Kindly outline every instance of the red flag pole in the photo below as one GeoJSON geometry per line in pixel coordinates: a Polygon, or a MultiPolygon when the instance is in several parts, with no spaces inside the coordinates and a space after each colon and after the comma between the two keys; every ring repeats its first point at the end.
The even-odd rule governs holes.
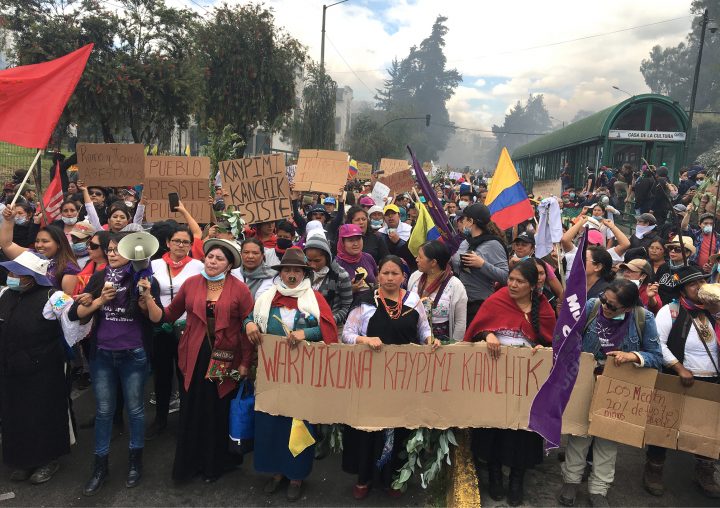
{"type": "Polygon", "coordinates": [[[42,153],[42,149],[38,149],[38,151],[26,174],[14,196],[12,201],[10,205],[11,209],[16,203],[18,199],[22,192],[24,186],[25,186],[30,175],[33,171],[33,169],[40,157],[42,153]]]}

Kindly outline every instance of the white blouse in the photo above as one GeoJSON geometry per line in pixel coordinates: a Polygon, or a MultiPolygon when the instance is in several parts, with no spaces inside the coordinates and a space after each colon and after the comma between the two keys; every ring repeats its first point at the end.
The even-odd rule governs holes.
{"type": "MultiPolygon", "coordinates": [[[[358,336],[366,336],[368,325],[370,320],[374,315],[378,307],[366,304],[362,304],[352,310],[349,315],[343,329],[342,342],[346,344],[356,344],[358,336]]],[[[416,293],[410,291],[403,305],[413,309],[418,312],[419,316],[417,327],[417,342],[420,344],[426,344],[428,339],[431,335],[431,330],[427,318],[425,309],[416,293]]]]}
{"type": "Polygon", "coordinates": [[[167,263],[162,259],[156,259],[151,262],[151,266],[153,271],[153,276],[157,281],[159,286],[161,303],[165,307],[169,305],[172,299],[171,295],[177,295],[183,283],[190,277],[200,274],[204,266],[200,260],[193,259],[185,265],[181,271],[171,279],[167,263]]]}

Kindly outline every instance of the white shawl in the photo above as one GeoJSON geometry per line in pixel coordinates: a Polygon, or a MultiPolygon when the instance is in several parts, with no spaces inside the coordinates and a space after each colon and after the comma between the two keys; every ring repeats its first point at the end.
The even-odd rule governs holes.
{"type": "Polygon", "coordinates": [[[320,323],[320,309],[309,279],[305,278],[296,288],[288,288],[281,282],[274,285],[259,297],[256,301],[253,314],[254,320],[262,333],[267,333],[269,317],[272,302],[277,292],[285,296],[297,298],[298,302],[298,310],[306,316],[311,315],[320,323]]]}

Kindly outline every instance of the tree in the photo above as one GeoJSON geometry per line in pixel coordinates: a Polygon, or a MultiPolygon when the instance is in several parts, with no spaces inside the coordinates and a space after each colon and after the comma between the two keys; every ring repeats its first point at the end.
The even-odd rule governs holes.
{"type": "Polygon", "coordinates": [[[588,117],[594,114],[596,112],[582,109],[577,111],[577,112],[573,118],[570,123],[573,123],[588,117]]]}
{"type": "Polygon", "coordinates": [[[20,65],[37,63],[62,56],[90,42],[95,44],[86,69],[65,112],[65,118],[71,118],[86,126],[97,126],[106,142],[113,142],[118,131],[128,130],[135,142],[148,143],[167,137],[176,124],[185,127],[202,90],[192,44],[193,14],[188,11],[166,7],[164,0],[115,0],[123,8],[115,12],[108,10],[106,3],[95,0],[64,1],[34,0],[23,2],[0,0],[0,12],[7,28],[13,32],[15,45],[12,52],[13,64],[20,65]]]}
{"type": "Polygon", "coordinates": [[[421,161],[434,159],[446,146],[453,129],[446,105],[463,77],[454,69],[446,69],[447,60],[444,54],[445,40],[448,30],[445,24],[447,17],[438,16],[432,28],[431,34],[418,45],[411,47],[408,56],[399,61],[395,59],[388,70],[389,77],[375,97],[377,107],[384,111],[387,121],[399,118],[416,117],[422,119],[396,122],[383,129],[383,135],[392,141],[393,151],[404,153],[405,144],[412,145],[421,161]],[[433,120],[428,128],[422,120],[429,113],[433,120]]]}
{"type": "Polygon", "coordinates": [[[551,130],[552,125],[549,113],[544,103],[543,94],[535,95],[530,94],[527,102],[524,106],[519,100],[506,116],[502,126],[493,125],[492,130],[497,140],[498,156],[503,147],[507,147],[510,154],[516,148],[523,145],[536,138],[538,134],[544,134],[551,130]]]}
{"type": "MultiPolygon", "coordinates": [[[[664,48],[658,45],[653,47],[648,58],[641,62],[640,70],[647,84],[654,93],[667,95],[678,101],[685,109],[689,108],[695,66],[700,43],[701,19],[704,9],[709,8],[709,17],[716,20],[720,18],[720,8],[716,0],[693,0],[690,11],[694,16],[691,32],[687,36],[685,41],[674,47],[664,48]]],[[[695,105],[696,111],[707,109],[716,110],[720,108],[720,38],[714,37],[708,31],[706,35],[695,105]]]]}
{"type": "Polygon", "coordinates": [[[321,68],[313,63],[308,66],[307,78],[303,91],[302,120],[294,125],[293,139],[298,148],[335,149],[335,111],[337,88],[337,83],[321,68]]]}
{"type": "Polygon", "coordinates": [[[401,154],[393,152],[398,150],[397,146],[383,131],[380,124],[368,112],[357,115],[354,119],[351,130],[349,134],[349,141],[348,150],[352,157],[360,161],[374,163],[385,157],[391,156],[400,157],[401,154]]]}
{"type": "Polygon", "coordinates": [[[276,26],[273,12],[258,4],[231,7],[226,4],[214,9],[212,18],[199,28],[197,37],[200,53],[200,58],[206,77],[206,90],[201,119],[205,122],[212,118],[216,125],[232,125],[245,144],[257,126],[261,126],[266,130],[272,132],[280,130],[289,119],[292,111],[296,106],[296,74],[301,70],[306,58],[306,50],[298,41],[276,26]]]}

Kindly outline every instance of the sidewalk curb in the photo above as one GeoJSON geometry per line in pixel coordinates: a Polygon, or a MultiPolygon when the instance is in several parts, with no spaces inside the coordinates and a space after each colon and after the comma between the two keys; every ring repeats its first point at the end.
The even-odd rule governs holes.
{"type": "Polygon", "coordinates": [[[452,448],[452,466],[450,469],[450,485],[446,497],[446,503],[448,507],[481,508],[481,499],[478,480],[475,466],[471,450],[471,437],[469,429],[456,429],[455,434],[459,446],[452,448]]]}

